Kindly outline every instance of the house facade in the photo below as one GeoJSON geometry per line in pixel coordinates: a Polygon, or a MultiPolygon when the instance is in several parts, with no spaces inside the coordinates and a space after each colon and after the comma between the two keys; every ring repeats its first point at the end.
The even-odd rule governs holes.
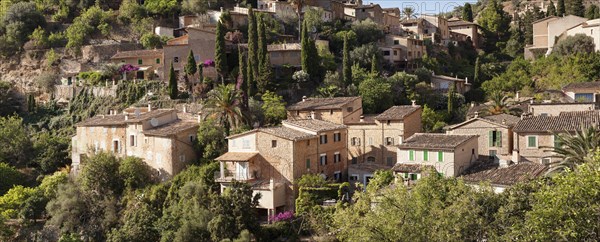
{"type": "Polygon", "coordinates": [[[302,101],[292,105],[287,108],[287,116],[289,120],[302,119],[307,119],[311,118],[341,124],[359,121],[362,114],[362,97],[346,97],[324,98],[307,98],[303,97],[302,101]]]}
{"type": "Polygon", "coordinates": [[[217,158],[221,165],[219,174],[216,180],[224,189],[234,180],[250,183],[255,193],[261,193],[259,208],[265,209],[269,216],[281,211],[294,209],[294,201],[297,196],[297,187],[294,182],[305,174],[321,174],[324,178],[340,181],[347,179],[347,160],[345,152],[347,133],[344,125],[313,119],[289,120],[283,122],[281,127],[261,128],[228,137],[228,152],[217,158]]]}
{"type": "Polygon", "coordinates": [[[449,31],[460,34],[456,36],[466,35],[472,42],[474,47],[478,49],[480,48],[483,40],[479,32],[479,26],[475,23],[463,20],[456,18],[452,18],[448,20],[448,27],[449,31]]]}
{"type": "Polygon", "coordinates": [[[129,64],[137,67],[140,69],[134,73],[135,79],[142,79],[146,80],[153,79],[161,79],[163,75],[163,50],[144,50],[124,51],[120,51],[111,57],[111,61],[116,64],[129,64]]]}
{"type": "Polygon", "coordinates": [[[139,108],[126,110],[121,114],[113,112],[109,115],[98,115],[76,124],[76,134],[72,139],[72,173],[77,174],[85,164],[86,157],[100,151],[110,152],[119,157],[135,156],[141,158],[151,167],[158,171],[158,177],[164,180],[170,179],[197,158],[193,145],[197,135],[198,125],[197,121],[180,119],[175,109],[160,109],[156,110],[139,108]]]}
{"type": "Polygon", "coordinates": [[[571,83],[567,85],[562,88],[563,93],[570,98],[573,102],[588,102],[595,103],[600,102],[600,81],[594,81],[596,82],[591,82],[571,83]]]}
{"type": "Polygon", "coordinates": [[[517,122],[520,121],[520,117],[518,117],[506,114],[495,115],[482,117],[476,116],[473,118],[458,124],[449,127],[446,132],[447,134],[462,135],[478,135],[478,155],[481,157],[488,157],[490,161],[507,160],[512,159],[513,133],[512,129],[517,122]]]}
{"type": "Polygon", "coordinates": [[[441,75],[437,75],[433,74],[431,78],[431,85],[432,89],[437,90],[443,92],[447,92],[450,87],[454,86],[457,93],[463,94],[467,92],[471,89],[471,83],[469,83],[467,78],[461,79],[460,78],[441,75]]]}
{"type": "Polygon", "coordinates": [[[588,19],[572,15],[568,15],[563,17],[550,16],[533,22],[533,44],[525,46],[524,55],[526,59],[535,59],[536,56],[545,55],[549,54],[558,39],[559,36],[563,34],[566,30],[579,25],[588,19]]]}
{"type": "Polygon", "coordinates": [[[387,34],[383,40],[379,42],[379,48],[382,53],[383,59],[392,64],[398,65],[405,68],[416,68],[416,64],[426,53],[426,48],[424,44],[423,40],[419,39],[409,36],[403,36],[397,35],[387,34]]]}
{"type": "Polygon", "coordinates": [[[592,102],[574,102],[572,103],[532,103],[528,105],[528,111],[530,115],[537,116],[559,116],[561,112],[570,111],[590,111],[595,110],[596,105],[592,102]]]}
{"type": "Polygon", "coordinates": [[[565,38],[569,36],[573,36],[577,34],[583,34],[593,38],[595,46],[595,51],[600,51],[600,19],[592,19],[594,20],[589,20],[582,23],[578,25],[568,29],[559,37],[559,42],[565,38]]]}
{"type": "Polygon", "coordinates": [[[478,139],[476,135],[457,135],[424,133],[417,133],[404,141],[398,145],[398,161],[392,169],[396,175],[403,178],[410,183],[420,179],[424,172],[429,168],[434,168],[438,174],[448,177],[455,177],[460,175],[478,160],[478,139]]]}

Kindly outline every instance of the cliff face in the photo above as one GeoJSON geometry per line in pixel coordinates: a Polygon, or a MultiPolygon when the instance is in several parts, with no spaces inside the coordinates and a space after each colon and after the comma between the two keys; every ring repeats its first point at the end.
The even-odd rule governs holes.
{"type": "Polygon", "coordinates": [[[121,43],[112,41],[93,45],[89,45],[82,47],[81,56],[74,56],[66,52],[64,48],[58,48],[54,50],[59,59],[54,66],[49,67],[46,63],[46,53],[50,50],[26,50],[12,57],[0,59],[0,80],[7,81],[13,84],[21,93],[30,93],[39,91],[34,82],[35,79],[43,73],[48,72],[56,73],[61,77],[67,75],[72,75],[84,71],[96,70],[101,67],[103,63],[108,63],[111,57],[118,51],[132,50],[141,48],[140,44],[130,43],[121,43]]]}

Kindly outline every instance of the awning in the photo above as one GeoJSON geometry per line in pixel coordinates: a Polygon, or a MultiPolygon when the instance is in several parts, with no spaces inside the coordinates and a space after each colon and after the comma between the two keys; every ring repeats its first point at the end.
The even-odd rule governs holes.
{"type": "Polygon", "coordinates": [[[260,153],[254,152],[228,152],[216,158],[215,160],[222,161],[248,161],[260,153]]]}
{"type": "Polygon", "coordinates": [[[152,67],[150,66],[140,66],[138,70],[139,71],[146,71],[152,67]]]}

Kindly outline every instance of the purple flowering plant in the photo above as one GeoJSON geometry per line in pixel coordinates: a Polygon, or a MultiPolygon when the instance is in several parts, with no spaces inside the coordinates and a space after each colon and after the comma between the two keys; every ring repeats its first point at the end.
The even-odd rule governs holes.
{"type": "Polygon", "coordinates": [[[203,67],[213,67],[215,66],[215,62],[214,61],[209,59],[209,60],[204,61],[203,65],[205,66],[203,67]]]}
{"type": "Polygon", "coordinates": [[[294,217],[294,213],[291,211],[284,211],[286,212],[279,213],[271,217],[270,220],[271,221],[273,222],[286,221],[292,220],[294,217]]]}
{"type": "Polygon", "coordinates": [[[121,73],[125,73],[139,70],[139,67],[134,66],[130,64],[124,64],[119,68],[119,72],[121,73]]]}

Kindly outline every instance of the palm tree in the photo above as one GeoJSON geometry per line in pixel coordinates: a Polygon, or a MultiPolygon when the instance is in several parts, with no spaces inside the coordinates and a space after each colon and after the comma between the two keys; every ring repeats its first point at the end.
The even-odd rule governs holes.
{"type": "Polygon", "coordinates": [[[412,17],[416,17],[415,10],[411,7],[405,7],[402,12],[407,19],[411,19],[412,17]]]}
{"type": "Polygon", "coordinates": [[[520,116],[523,111],[518,107],[510,107],[515,103],[508,100],[509,98],[508,96],[504,95],[504,93],[500,91],[495,91],[497,92],[492,92],[489,96],[491,103],[487,110],[483,110],[482,115],[486,116],[487,115],[495,115],[504,113],[516,116],[520,116]]]}
{"type": "Polygon", "coordinates": [[[569,132],[560,134],[554,134],[556,139],[555,146],[552,150],[563,160],[554,164],[553,163],[547,174],[549,174],[568,169],[572,170],[582,164],[591,161],[596,152],[600,146],[600,130],[595,126],[584,127],[582,124],[582,128],[574,133],[569,132]]]}
{"type": "Polygon", "coordinates": [[[229,84],[227,85],[219,85],[208,93],[208,98],[205,105],[209,111],[211,116],[218,119],[221,124],[225,126],[228,135],[231,128],[236,129],[238,128],[243,118],[240,106],[241,102],[241,92],[235,88],[234,84],[229,84]]]}

